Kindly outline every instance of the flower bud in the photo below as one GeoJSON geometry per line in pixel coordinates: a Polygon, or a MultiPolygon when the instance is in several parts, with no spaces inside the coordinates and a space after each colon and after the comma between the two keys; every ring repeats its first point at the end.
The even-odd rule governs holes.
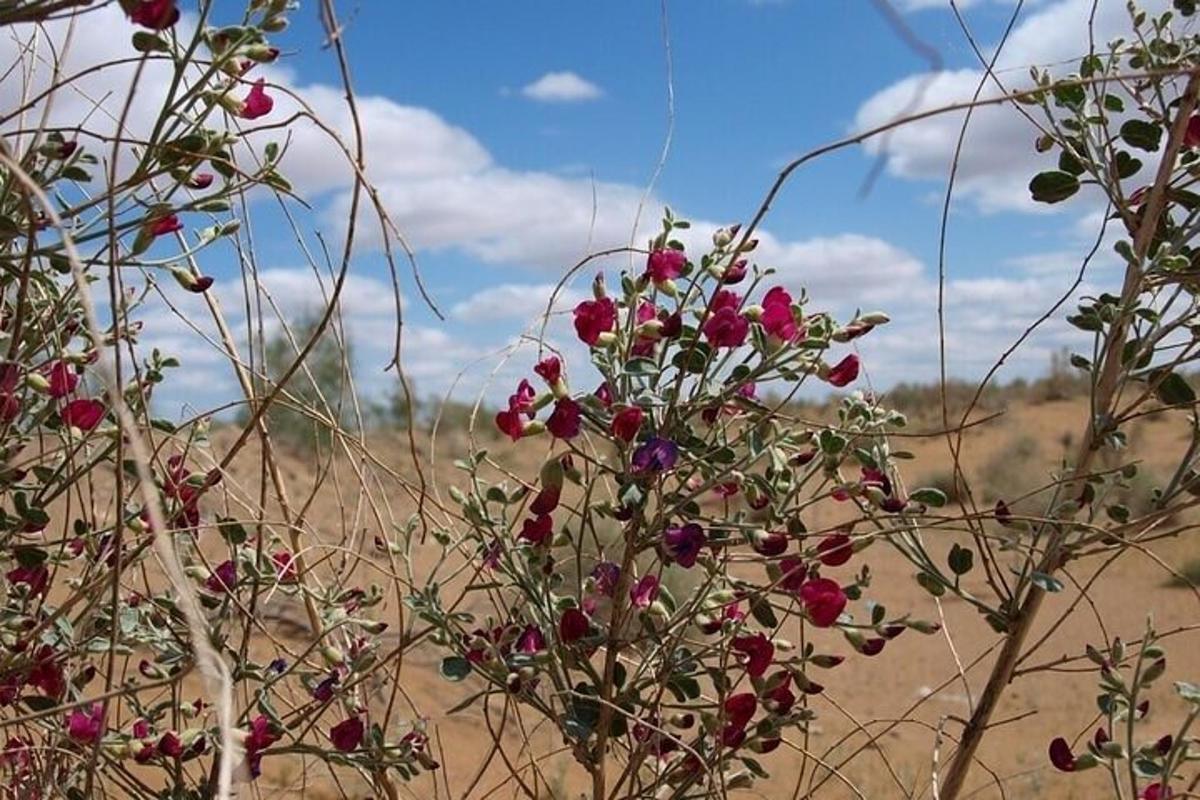
{"type": "Polygon", "coordinates": [[[339,648],[331,645],[326,645],[321,648],[321,653],[327,664],[331,666],[339,666],[345,662],[345,656],[339,648]]]}
{"type": "Polygon", "coordinates": [[[32,389],[40,393],[47,393],[50,389],[50,382],[46,377],[39,373],[32,372],[27,374],[25,380],[27,385],[32,389]]]}
{"type": "Polygon", "coordinates": [[[605,279],[603,273],[598,273],[595,277],[592,284],[592,293],[595,300],[601,300],[607,297],[605,279]]]}
{"type": "Polygon", "coordinates": [[[532,437],[544,433],[546,430],[546,426],[544,422],[540,420],[532,420],[527,422],[522,430],[522,438],[532,437]]]}
{"type": "Polygon", "coordinates": [[[718,248],[722,248],[730,245],[740,229],[740,223],[729,227],[722,227],[713,232],[712,239],[713,245],[718,248]]]}
{"type": "Polygon", "coordinates": [[[565,472],[561,459],[557,457],[548,460],[542,465],[539,476],[540,485],[544,489],[562,489],[565,472]]]}
{"type": "Polygon", "coordinates": [[[742,315],[746,318],[752,321],[757,321],[761,320],[764,310],[762,306],[757,304],[746,305],[742,310],[742,315]]]}
{"type": "Polygon", "coordinates": [[[863,322],[870,325],[882,325],[890,322],[890,317],[884,312],[878,311],[860,315],[859,319],[863,322]]]}

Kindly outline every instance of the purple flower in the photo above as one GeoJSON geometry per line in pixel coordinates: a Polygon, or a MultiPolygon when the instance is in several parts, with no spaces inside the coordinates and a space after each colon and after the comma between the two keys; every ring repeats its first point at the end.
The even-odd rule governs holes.
{"type": "Polygon", "coordinates": [[[663,549],[666,555],[683,567],[690,568],[695,564],[698,554],[707,541],[703,528],[695,523],[689,523],[680,527],[667,528],[663,535],[663,549]]]}
{"type": "Polygon", "coordinates": [[[535,625],[530,624],[523,629],[516,642],[516,651],[527,654],[534,654],[546,650],[546,640],[539,627],[535,625]]]}
{"type": "Polygon", "coordinates": [[[621,572],[620,566],[613,562],[604,561],[597,564],[593,569],[591,576],[595,582],[596,590],[599,594],[606,596],[612,596],[619,580],[621,572]]]}
{"type": "Polygon", "coordinates": [[[632,464],[636,473],[659,473],[671,470],[675,465],[678,458],[678,446],[672,441],[658,437],[652,437],[636,449],[632,457],[632,464]]]}
{"type": "Polygon", "coordinates": [[[659,589],[659,581],[656,575],[649,574],[642,577],[630,590],[630,597],[635,607],[644,609],[654,602],[657,597],[659,589]]]}

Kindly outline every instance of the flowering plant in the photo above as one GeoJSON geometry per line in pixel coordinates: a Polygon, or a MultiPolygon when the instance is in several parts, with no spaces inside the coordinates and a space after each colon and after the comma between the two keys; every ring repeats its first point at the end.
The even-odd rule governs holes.
{"type": "Polygon", "coordinates": [[[889,320],[881,313],[859,314],[845,324],[813,308],[805,292],[772,283],[773,270],[748,263],[755,247],[734,228],[716,231],[711,251],[691,257],[675,236],[690,226],[668,211],[640,274],[622,274],[612,294],[602,274],[573,312],[574,329],[598,375],[598,386],[585,392],[571,388],[590,369],[549,353],[532,368],[542,386],[524,378],[495,419],[496,428],[520,447],[544,446],[549,451],[537,478],[497,483],[483,478],[484,450],[459,463],[469,476],[467,489],[453,491],[467,524],[446,546],[473,549],[476,562],[464,591],[489,598],[488,610],[449,608],[433,586],[410,601],[450,653],[441,664],[446,679],[479,681],[475,700],[507,697],[529,706],[558,726],[593,783],[593,796],[646,796],[667,785],[680,797],[744,785],[767,773],[757,757],[778,748],[784,736],[814,719],[805,697],[822,692],[821,674],[851,657],[873,657],[909,628],[930,634],[938,626],[867,602],[872,577],[862,553],[890,532],[907,529],[945,498],[935,490],[903,492],[886,433],[905,421],[859,389],[844,397],[835,425],[811,426],[787,417],[783,404],[809,380],[849,388],[860,375],[859,357],[845,346],[889,320]],[[812,528],[808,522],[820,513],[838,518],[835,525],[812,528]]]}

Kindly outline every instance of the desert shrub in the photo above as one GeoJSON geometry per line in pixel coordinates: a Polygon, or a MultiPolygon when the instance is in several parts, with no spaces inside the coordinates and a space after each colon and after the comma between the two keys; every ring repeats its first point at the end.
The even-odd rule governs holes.
{"type": "Polygon", "coordinates": [[[1003,499],[1011,501],[1043,488],[1052,482],[1052,477],[1041,457],[1041,447],[1036,439],[1029,435],[1019,434],[1009,438],[980,468],[977,478],[985,499],[992,502],[1003,499]]]}

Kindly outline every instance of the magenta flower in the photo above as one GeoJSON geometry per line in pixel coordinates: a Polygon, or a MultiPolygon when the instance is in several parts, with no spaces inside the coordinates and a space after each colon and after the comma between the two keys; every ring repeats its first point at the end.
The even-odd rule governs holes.
{"type": "Polygon", "coordinates": [[[598,300],[584,301],[578,304],[574,310],[574,324],[577,334],[582,341],[590,346],[594,346],[599,340],[601,334],[612,331],[615,325],[617,317],[617,310],[614,301],[606,297],[598,300]]]}
{"type": "Polygon", "coordinates": [[[562,373],[562,365],[560,359],[556,356],[551,355],[536,364],[534,368],[534,372],[545,380],[548,384],[552,385],[556,383],[561,379],[562,373]]]}
{"type": "Polygon", "coordinates": [[[1049,750],[1049,757],[1052,764],[1061,771],[1070,772],[1075,770],[1076,760],[1068,742],[1062,737],[1057,737],[1050,743],[1049,750]]]}
{"type": "Polygon", "coordinates": [[[508,400],[509,410],[523,413],[532,414],[534,402],[537,394],[536,391],[527,379],[522,379],[513,395],[510,395],[508,400]]]}
{"type": "Polygon", "coordinates": [[[632,458],[633,470],[638,473],[660,473],[669,471],[674,468],[678,458],[678,446],[670,440],[657,437],[652,437],[634,451],[632,458]]]}
{"type": "Polygon", "coordinates": [[[860,363],[858,355],[849,354],[836,365],[831,368],[826,379],[832,385],[836,387],[844,387],[858,378],[860,363]]]}
{"type": "Polygon", "coordinates": [[[254,84],[243,103],[240,115],[243,119],[254,120],[269,114],[273,110],[274,100],[265,93],[265,79],[261,78],[254,84]]]}
{"type": "Polygon", "coordinates": [[[106,408],[103,403],[93,399],[77,399],[66,404],[60,413],[61,420],[66,425],[77,428],[83,431],[89,431],[95,428],[103,419],[106,413],[106,408]]]}
{"type": "Polygon", "coordinates": [[[715,347],[737,347],[743,344],[749,331],[749,322],[732,309],[728,308],[722,308],[710,316],[703,326],[703,333],[709,344],[715,347]]]}
{"type": "Polygon", "coordinates": [[[757,699],[753,693],[741,693],[728,697],[723,706],[726,724],[721,734],[721,740],[724,747],[735,748],[741,744],[745,737],[745,728],[752,718],[757,709],[757,699]]]}
{"type": "Polygon", "coordinates": [[[630,588],[630,597],[635,607],[644,609],[649,607],[657,598],[659,590],[659,581],[656,575],[647,574],[630,588]]]}
{"type": "Polygon", "coordinates": [[[644,412],[640,407],[632,406],[621,410],[614,415],[611,425],[611,431],[616,438],[627,443],[635,439],[641,427],[644,417],[644,412]]]}
{"type": "Polygon", "coordinates": [[[216,567],[205,583],[205,588],[211,592],[219,594],[229,592],[236,586],[237,580],[236,566],[234,561],[226,560],[216,567]]]}
{"type": "Polygon", "coordinates": [[[312,691],[313,698],[320,702],[328,702],[333,698],[335,688],[339,682],[339,677],[337,673],[333,672],[316,684],[312,691]]]}
{"type": "Polygon", "coordinates": [[[1200,147],[1200,114],[1192,116],[1189,120],[1185,133],[1183,143],[1186,148],[1192,149],[1200,147]]]}
{"type": "Polygon", "coordinates": [[[752,635],[734,637],[732,647],[734,651],[740,654],[749,676],[753,678],[761,677],[772,662],[775,649],[773,644],[762,632],[752,635]]]}
{"type": "Polygon", "coordinates": [[[285,549],[276,552],[271,555],[271,559],[275,567],[279,582],[284,583],[289,583],[294,582],[297,578],[296,558],[290,551],[285,549]]]}
{"type": "Polygon", "coordinates": [[[736,312],[741,307],[742,301],[742,296],[729,290],[721,289],[714,294],[709,304],[710,313],[715,314],[724,309],[728,309],[736,312]]]}
{"type": "Polygon", "coordinates": [[[516,651],[525,654],[534,654],[546,650],[546,639],[538,626],[530,624],[525,627],[517,638],[515,646],[516,651]]]}
{"type": "Polygon", "coordinates": [[[801,585],[799,594],[811,622],[818,627],[830,627],[835,623],[845,607],[848,599],[839,585],[834,581],[824,578],[812,578],[801,585]]]}
{"type": "Polygon", "coordinates": [[[171,758],[177,759],[181,757],[183,753],[182,742],[176,733],[169,731],[159,739],[156,748],[159,754],[171,758]]]}
{"type": "Polygon", "coordinates": [[[49,393],[52,398],[61,398],[74,391],[79,381],[79,377],[72,365],[65,361],[59,360],[48,369],[49,393]]]}
{"type": "Polygon", "coordinates": [[[746,260],[739,260],[726,268],[722,276],[721,281],[723,284],[734,285],[741,282],[746,276],[747,272],[747,264],[746,260]]]}
{"type": "Polygon", "coordinates": [[[179,219],[177,215],[172,213],[148,221],[144,227],[146,234],[152,237],[156,237],[173,233],[183,229],[183,224],[179,219]]]}
{"type": "Polygon", "coordinates": [[[23,584],[28,586],[29,596],[37,596],[42,594],[46,591],[49,581],[49,573],[44,565],[35,566],[18,566],[6,574],[8,581],[13,584],[23,584]]]}
{"type": "Polygon", "coordinates": [[[358,748],[362,741],[365,728],[363,721],[359,716],[353,716],[332,727],[329,736],[331,741],[340,752],[349,752],[358,748]]]}
{"type": "Polygon", "coordinates": [[[67,732],[70,738],[77,742],[84,744],[89,744],[98,740],[104,728],[103,717],[103,704],[94,702],[88,710],[80,708],[70,712],[67,718],[67,732]]]}
{"type": "Polygon", "coordinates": [[[591,626],[588,617],[580,610],[576,608],[568,608],[563,613],[559,625],[559,639],[566,643],[572,643],[588,635],[591,626]]]}
{"type": "Polygon", "coordinates": [[[699,626],[703,633],[710,635],[720,632],[724,623],[728,621],[736,623],[745,618],[745,612],[741,611],[739,602],[735,601],[724,606],[719,615],[705,615],[699,619],[699,626]]]}
{"type": "Polygon", "coordinates": [[[581,410],[579,404],[569,398],[561,398],[556,402],[553,410],[546,423],[547,428],[554,437],[565,440],[570,440],[579,434],[581,426],[581,410]]]}
{"type": "Polygon", "coordinates": [[[536,546],[544,545],[551,537],[553,532],[553,518],[546,513],[535,518],[528,518],[524,521],[523,526],[518,538],[527,541],[536,546]]]}
{"type": "Polygon", "coordinates": [[[498,429],[514,441],[518,441],[522,438],[527,423],[527,419],[522,413],[517,411],[508,410],[498,412],[495,418],[495,423],[498,429]]]}
{"type": "Polygon", "coordinates": [[[702,527],[695,523],[689,523],[681,526],[667,528],[664,533],[662,545],[665,556],[685,568],[691,568],[695,564],[698,554],[707,542],[706,536],[702,527]]]}
{"type": "MultiPolygon", "coordinates": [[[[764,708],[770,713],[780,715],[785,715],[791,710],[796,698],[790,687],[792,678],[791,674],[785,671],[774,673],[768,680],[767,685],[773,687],[763,697],[764,708]]],[[[810,681],[805,688],[805,693],[816,694],[824,688],[810,681]]]]}
{"type": "Polygon", "coordinates": [[[751,547],[760,555],[767,557],[779,556],[787,550],[789,543],[788,535],[781,532],[769,532],[758,530],[750,534],[751,547]]]}
{"type": "Polygon", "coordinates": [[[247,764],[252,778],[257,778],[261,771],[261,752],[279,740],[280,736],[270,719],[264,715],[259,715],[251,723],[245,742],[247,764]]]}
{"type": "Polygon", "coordinates": [[[662,284],[681,275],[686,264],[686,256],[683,251],[670,248],[656,249],[648,255],[646,275],[656,284],[662,284]]]}
{"type": "Polygon", "coordinates": [[[131,21],[140,26],[157,31],[169,28],[176,24],[180,17],[180,13],[176,5],[176,0],[140,0],[128,13],[131,21]]]}
{"type": "Polygon", "coordinates": [[[613,401],[613,398],[611,389],[606,381],[597,388],[594,393],[595,397],[599,400],[604,407],[607,408],[611,406],[613,401]]]}
{"type": "Polygon", "coordinates": [[[802,332],[795,319],[791,305],[792,299],[789,293],[781,287],[774,287],[767,293],[762,302],[763,312],[760,320],[766,333],[773,339],[779,342],[793,342],[802,337],[802,332]]]}
{"type": "Polygon", "coordinates": [[[185,184],[190,188],[196,190],[204,190],[211,186],[214,180],[214,176],[210,173],[202,172],[191,177],[185,184]]]}
{"type": "Polygon", "coordinates": [[[548,487],[541,490],[529,507],[531,513],[538,516],[550,514],[558,507],[560,500],[561,492],[560,488],[548,487]]]}
{"type": "Polygon", "coordinates": [[[1145,787],[1139,795],[1139,800],[1169,800],[1174,797],[1173,791],[1168,787],[1164,787],[1161,782],[1157,781],[1145,787]]]}
{"type": "Polygon", "coordinates": [[[849,561],[853,553],[851,540],[849,536],[843,533],[836,533],[825,536],[817,545],[818,557],[822,564],[832,567],[841,565],[849,561]]]}

